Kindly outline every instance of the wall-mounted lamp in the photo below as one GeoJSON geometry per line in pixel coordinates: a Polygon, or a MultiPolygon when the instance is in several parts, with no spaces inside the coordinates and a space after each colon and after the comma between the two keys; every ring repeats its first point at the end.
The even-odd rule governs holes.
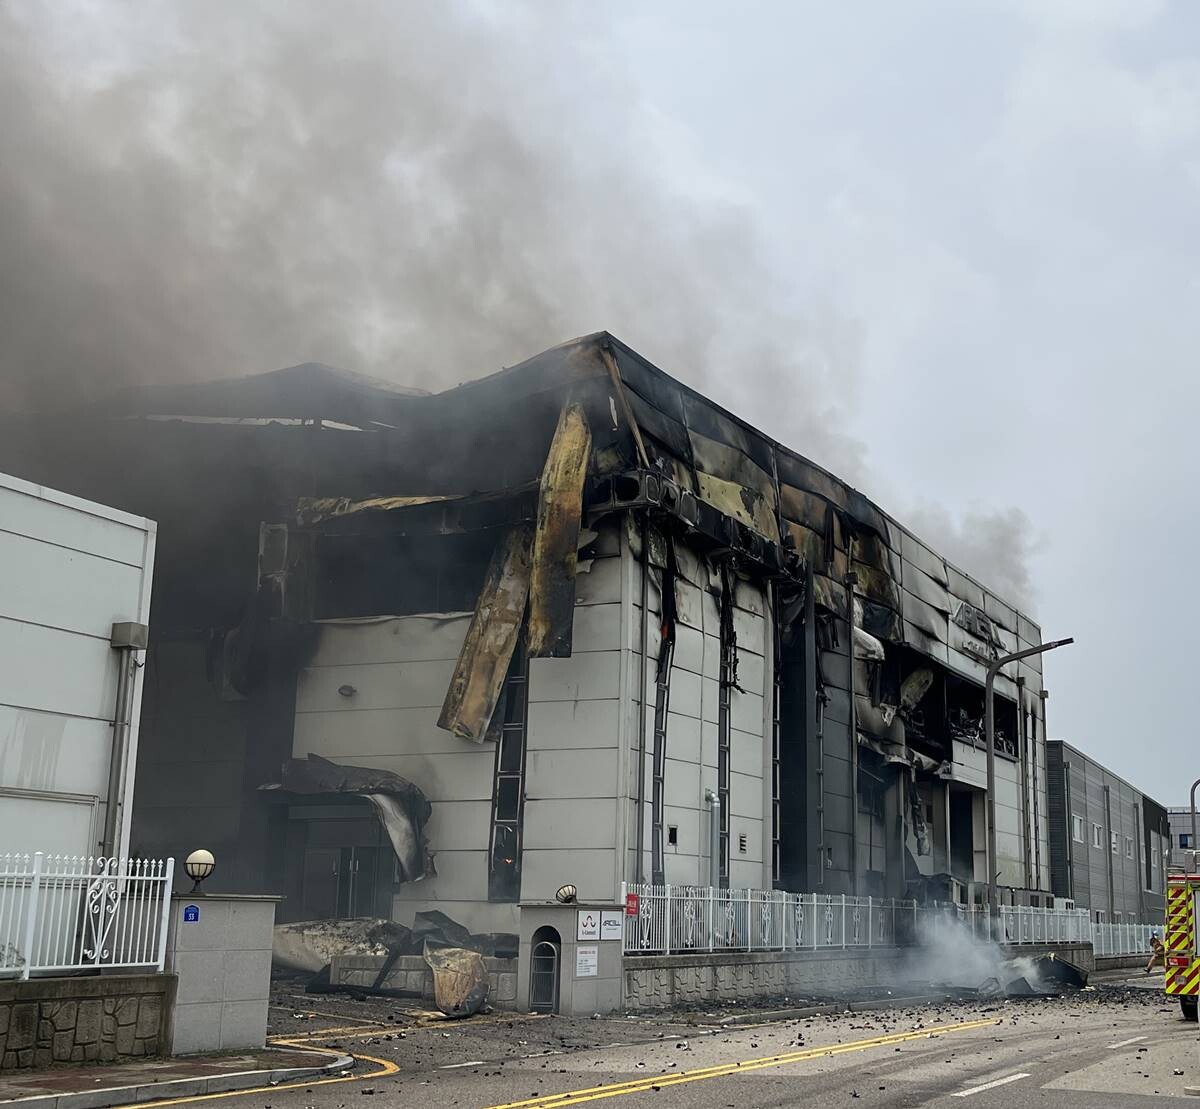
{"type": "Polygon", "coordinates": [[[348,698],[356,694],[357,690],[353,685],[345,684],[339,686],[337,692],[342,696],[348,698]]]}
{"type": "Polygon", "coordinates": [[[190,894],[201,894],[201,883],[211,875],[215,869],[215,859],[212,853],[204,849],[199,849],[190,853],[185,862],[185,871],[189,877],[193,879],[194,885],[190,894]]]}
{"type": "Polygon", "coordinates": [[[555,897],[557,901],[563,904],[571,904],[575,902],[577,898],[577,890],[575,885],[568,884],[559,888],[556,892],[555,897]]]}

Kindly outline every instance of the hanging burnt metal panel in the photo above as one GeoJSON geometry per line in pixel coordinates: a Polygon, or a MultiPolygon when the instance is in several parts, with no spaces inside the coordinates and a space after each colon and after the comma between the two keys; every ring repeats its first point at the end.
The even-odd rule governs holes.
{"type": "Polygon", "coordinates": [[[490,564],[438,721],[438,726],[475,743],[484,742],[519,637],[528,595],[533,536],[531,527],[526,525],[512,529],[499,544],[490,564]]]}
{"type": "Polygon", "coordinates": [[[546,461],[539,490],[537,521],[534,538],[529,590],[528,650],[531,657],[567,657],[571,656],[578,540],[581,520],[583,489],[590,457],[591,437],[587,420],[579,404],[564,406],[546,461]]]}

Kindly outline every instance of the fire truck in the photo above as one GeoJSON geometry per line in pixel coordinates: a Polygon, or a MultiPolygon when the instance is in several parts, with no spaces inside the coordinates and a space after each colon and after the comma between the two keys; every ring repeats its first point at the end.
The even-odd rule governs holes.
{"type": "Polygon", "coordinates": [[[1200,993],[1200,947],[1197,942],[1197,924],[1200,919],[1200,851],[1184,851],[1181,867],[1172,866],[1168,874],[1164,935],[1165,957],[1165,991],[1168,996],[1179,998],[1184,1018],[1197,1021],[1197,1006],[1200,993]]]}

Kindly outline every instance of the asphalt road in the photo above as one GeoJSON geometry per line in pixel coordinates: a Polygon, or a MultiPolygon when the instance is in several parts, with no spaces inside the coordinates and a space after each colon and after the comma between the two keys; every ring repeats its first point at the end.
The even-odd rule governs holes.
{"type": "Polygon", "coordinates": [[[343,1048],[361,1057],[358,1069],[345,1081],[252,1092],[232,1100],[275,1109],[375,1109],[416,1105],[424,1109],[538,1109],[595,1104],[662,1109],[834,1105],[887,1107],[970,1104],[975,1109],[1041,1106],[1070,1109],[1161,1104],[1163,1097],[1183,1097],[1186,1085],[1200,1086],[1200,1035],[1158,991],[1110,985],[1065,998],[994,1003],[961,1002],[732,1027],[713,1025],[703,1013],[692,1018],[585,1020],[494,1015],[455,1023],[374,1003],[354,1004],[339,998],[277,998],[273,1015],[280,1038],[343,1048]]]}

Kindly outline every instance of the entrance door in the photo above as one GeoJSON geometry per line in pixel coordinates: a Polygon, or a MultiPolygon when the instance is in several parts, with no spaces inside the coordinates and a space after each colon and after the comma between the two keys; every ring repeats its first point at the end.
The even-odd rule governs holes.
{"type": "Polygon", "coordinates": [[[342,919],[360,917],[390,917],[392,896],[397,876],[394,852],[383,828],[364,802],[361,808],[343,803],[333,806],[311,805],[293,807],[292,814],[302,829],[298,837],[303,847],[293,857],[299,865],[299,901],[303,919],[342,919]]]}

